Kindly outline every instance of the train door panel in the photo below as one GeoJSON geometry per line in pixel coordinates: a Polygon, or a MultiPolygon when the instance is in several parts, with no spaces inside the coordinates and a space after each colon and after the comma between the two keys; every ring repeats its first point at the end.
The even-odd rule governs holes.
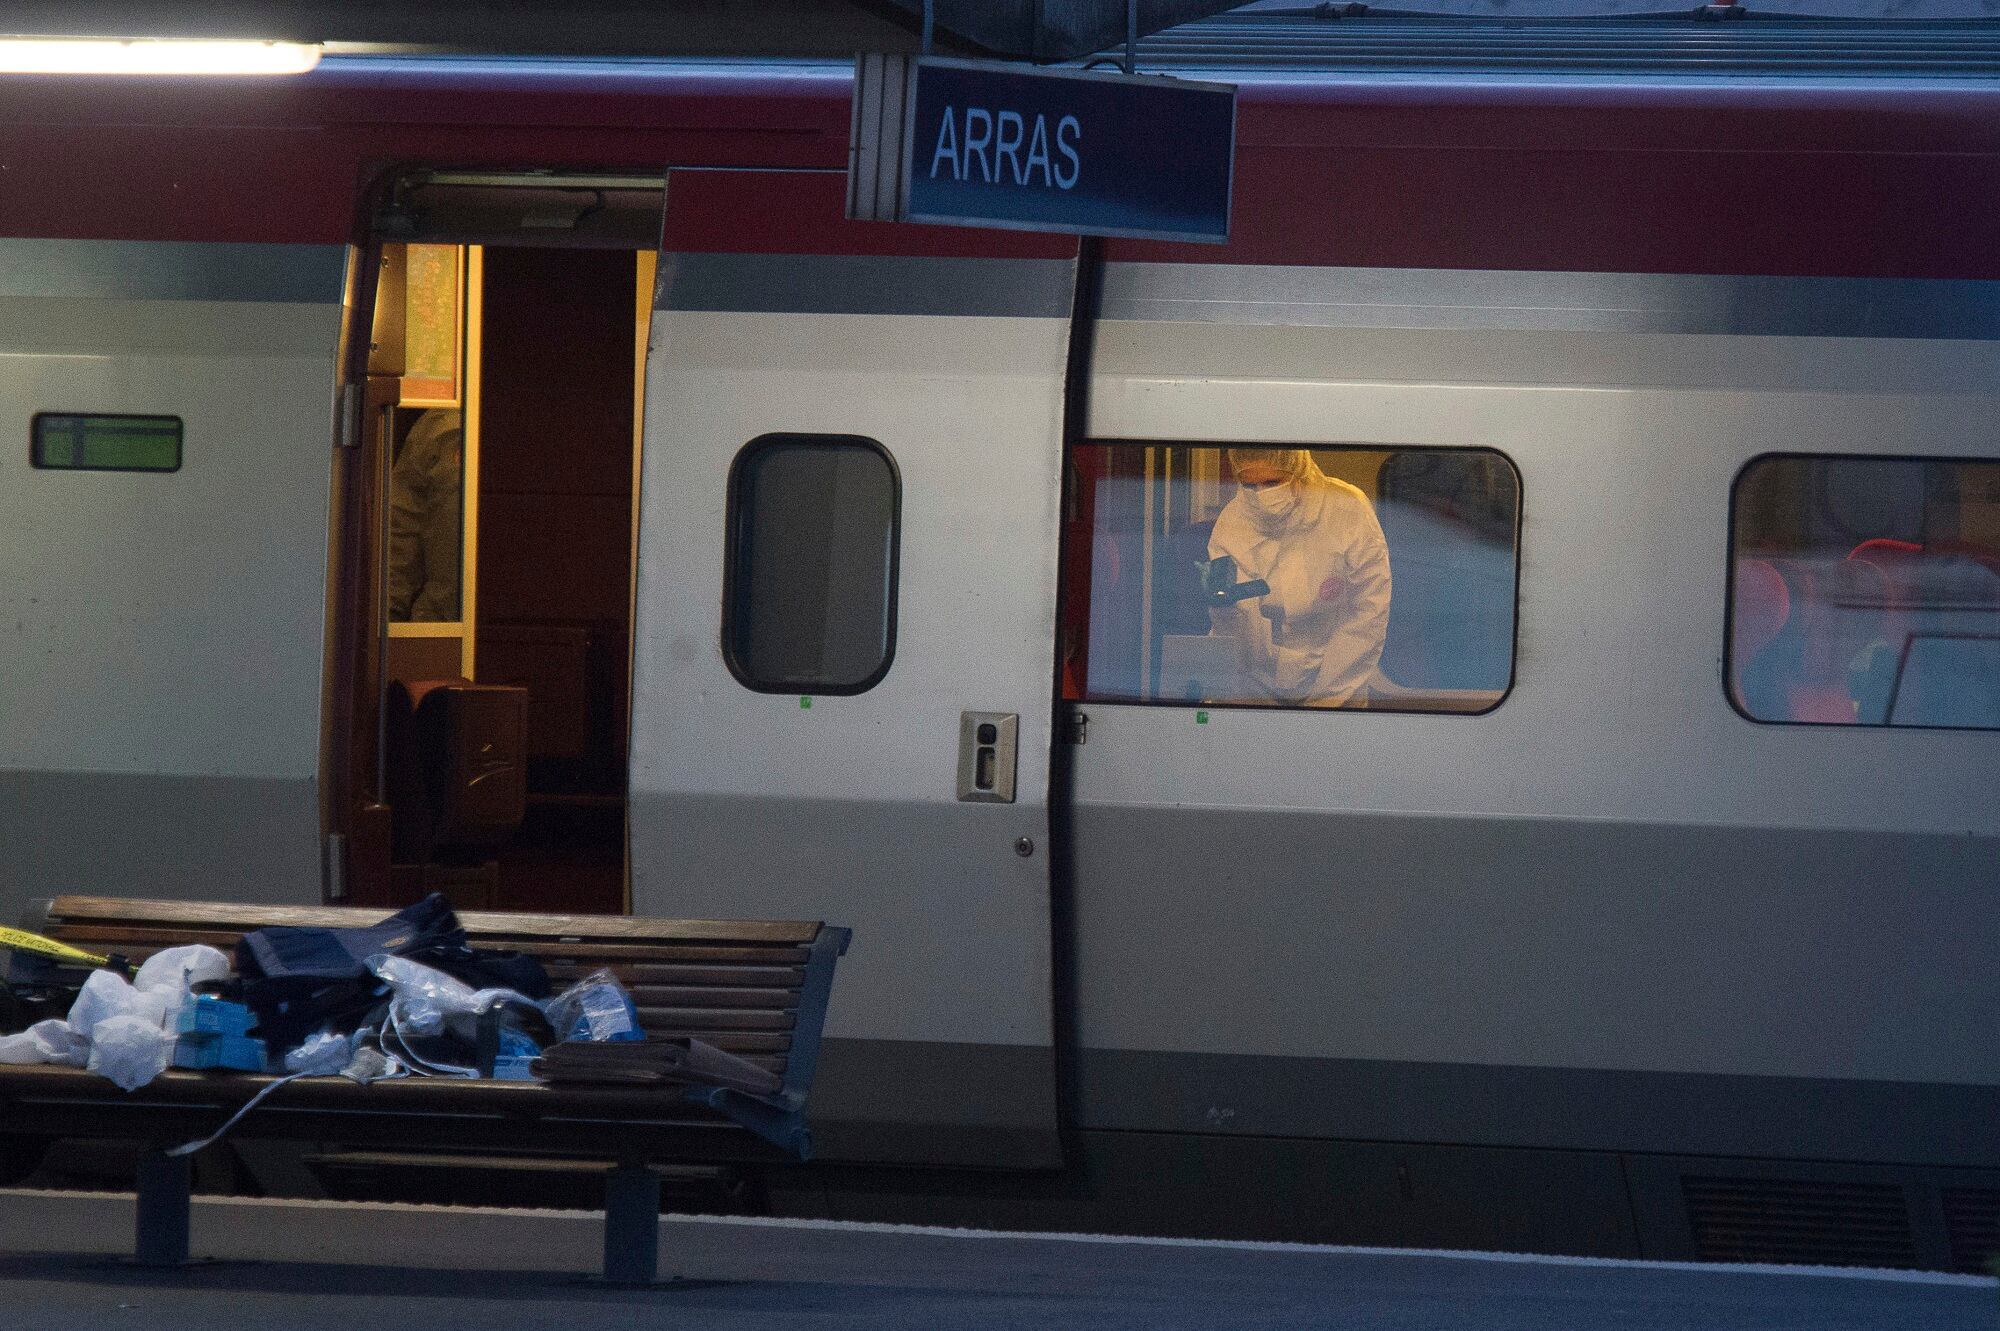
{"type": "MultiPolygon", "coordinates": [[[[738,253],[704,221],[725,189],[743,217],[745,179],[675,175],[646,392],[631,762],[633,909],[643,915],[820,918],[854,927],[815,1097],[822,1155],[1045,1165],[1056,1157],[1047,835],[1062,389],[1074,264],[1039,239],[993,257],[909,257],[892,253],[738,253]]],[[[839,177],[765,176],[769,196],[826,212],[825,245],[908,234],[839,223],[839,177]]]]}
{"type": "Polygon", "coordinates": [[[332,387],[347,253],[335,246],[8,240],[0,273],[0,397],[18,444],[0,449],[0,758],[0,919],[15,919],[24,899],[64,891],[311,903],[320,897],[317,784],[332,387]]]}

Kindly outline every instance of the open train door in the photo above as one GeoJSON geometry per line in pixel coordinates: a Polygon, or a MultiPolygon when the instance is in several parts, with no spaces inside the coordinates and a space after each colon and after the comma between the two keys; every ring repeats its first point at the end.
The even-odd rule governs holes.
{"type": "Polygon", "coordinates": [[[1052,1017],[1049,798],[1064,370],[1075,272],[1073,244],[1049,237],[843,222],[843,178],[836,173],[674,172],[669,179],[666,230],[646,380],[631,746],[633,910],[646,916],[819,918],[853,927],[814,1095],[819,1155],[834,1158],[1042,1166],[1058,1162],[1052,1017]]]}

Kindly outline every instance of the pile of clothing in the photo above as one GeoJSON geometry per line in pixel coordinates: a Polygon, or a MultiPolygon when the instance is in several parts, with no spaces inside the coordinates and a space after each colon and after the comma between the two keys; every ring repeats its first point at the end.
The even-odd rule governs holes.
{"type": "MultiPolygon", "coordinates": [[[[243,935],[233,958],[205,944],[172,948],[150,957],[135,970],[114,957],[84,979],[64,1017],[47,1016],[14,1035],[0,1019],[0,1063],[64,1065],[87,1068],[129,1091],[147,1085],[170,1067],[344,1077],[360,1082],[410,1076],[534,1080],[543,1051],[568,1042],[638,1042],[644,1039],[632,999],[607,970],[556,993],[538,960],[522,953],[474,948],[445,898],[435,894],[368,928],[273,927],[243,935]]],[[[710,1049],[730,1075],[762,1076],[754,1066],[710,1049]]]]}

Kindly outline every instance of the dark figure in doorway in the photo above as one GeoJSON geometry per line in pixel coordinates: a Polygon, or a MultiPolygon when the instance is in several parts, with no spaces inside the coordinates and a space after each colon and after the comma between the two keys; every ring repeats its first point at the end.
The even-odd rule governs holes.
{"type": "Polygon", "coordinates": [[[448,622],[460,619],[463,433],[460,412],[454,409],[430,409],[413,425],[392,469],[390,493],[388,587],[390,619],[401,622],[448,622]]]}

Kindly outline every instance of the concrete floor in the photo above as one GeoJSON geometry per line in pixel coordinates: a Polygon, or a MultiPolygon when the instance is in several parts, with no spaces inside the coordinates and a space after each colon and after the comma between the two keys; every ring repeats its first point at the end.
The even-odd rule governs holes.
{"type": "Polygon", "coordinates": [[[599,1220],[595,1214],[198,1198],[194,1217],[195,1251],[221,1261],[177,1273],[140,1271],[106,1260],[127,1249],[133,1217],[129,1195],[0,1191],[0,1300],[8,1325],[39,1331],[337,1329],[341,1331],[502,1331],[532,1327],[575,1331],[652,1326],[751,1331],[833,1328],[983,1331],[987,1328],[1089,1327],[1093,1331],[1346,1328],[1407,1331],[2000,1331],[2000,1284],[1980,1278],[1764,1268],[1718,1268],[1281,1246],[1023,1236],[807,1222],[668,1219],[662,1233],[663,1266],[690,1279],[680,1286],[643,1292],[593,1287],[579,1277],[598,1262],[599,1220]]]}

